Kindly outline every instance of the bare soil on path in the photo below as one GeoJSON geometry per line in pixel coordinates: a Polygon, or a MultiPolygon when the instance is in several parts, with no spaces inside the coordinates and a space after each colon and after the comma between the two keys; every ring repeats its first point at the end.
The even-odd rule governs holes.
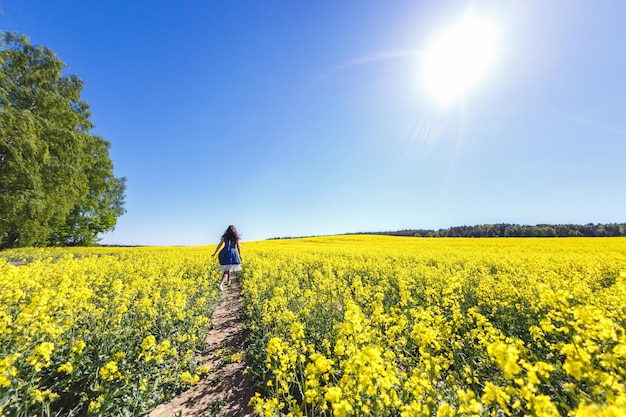
{"type": "Polygon", "coordinates": [[[241,309],[240,288],[238,282],[233,282],[231,286],[226,286],[221,294],[212,317],[212,327],[207,336],[206,343],[206,350],[199,355],[197,359],[200,365],[210,365],[210,372],[197,383],[168,402],[160,405],[150,413],[148,417],[170,417],[174,416],[195,417],[223,416],[234,417],[243,417],[254,416],[252,408],[247,405],[250,399],[254,394],[254,388],[243,373],[246,365],[243,358],[233,362],[231,358],[233,354],[245,355],[244,346],[243,323],[241,309]]]}

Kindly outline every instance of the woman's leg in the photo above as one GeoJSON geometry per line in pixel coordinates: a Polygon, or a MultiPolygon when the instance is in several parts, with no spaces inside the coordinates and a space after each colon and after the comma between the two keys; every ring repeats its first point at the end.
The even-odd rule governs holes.
{"type": "Polygon", "coordinates": [[[228,271],[224,271],[220,284],[220,290],[223,290],[223,286],[226,281],[229,280],[229,273],[228,271]]]}

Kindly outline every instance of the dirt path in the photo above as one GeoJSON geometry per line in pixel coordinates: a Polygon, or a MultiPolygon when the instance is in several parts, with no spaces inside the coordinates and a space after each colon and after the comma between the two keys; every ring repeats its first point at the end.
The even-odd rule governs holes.
{"type": "Polygon", "coordinates": [[[254,392],[252,385],[247,381],[242,373],[245,367],[244,359],[232,362],[232,354],[245,354],[243,347],[243,324],[241,314],[240,286],[235,282],[230,286],[226,286],[222,293],[212,317],[212,328],[207,336],[206,350],[197,358],[200,365],[210,365],[210,373],[195,385],[180,394],[167,403],[162,404],[150,413],[148,417],[169,417],[173,416],[196,417],[222,416],[235,417],[245,417],[254,415],[253,411],[247,404],[254,392]]]}

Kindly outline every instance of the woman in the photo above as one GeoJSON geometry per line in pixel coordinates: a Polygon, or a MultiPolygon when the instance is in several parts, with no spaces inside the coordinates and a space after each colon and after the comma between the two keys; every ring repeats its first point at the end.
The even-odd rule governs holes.
{"type": "Polygon", "coordinates": [[[220,249],[224,245],[218,256],[220,267],[219,267],[223,274],[220,284],[220,290],[223,290],[223,286],[226,281],[230,284],[230,273],[242,270],[241,269],[241,252],[239,244],[240,238],[236,228],[230,224],[222,236],[219,243],[212,256],[214,256],[220,249]]]}

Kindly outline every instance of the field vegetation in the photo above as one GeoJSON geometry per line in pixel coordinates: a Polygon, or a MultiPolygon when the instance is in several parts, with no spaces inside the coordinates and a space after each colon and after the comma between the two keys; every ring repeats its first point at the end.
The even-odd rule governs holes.
{"type": "Polygon", "coordinates": [[[116,249],[98,248],[9,250],[0,253],[0,416],[115,415],[134,416],[143,415],[146,410],[196,381],[209,370],[196,366],[195,352],[203,347],[217,293],[215,266],[204,249],[149,248],[116,249]]]}
{"type": "MultiPolygon", "coordinates": [[[[626,413],[626,242],[625,238],[483,239],[413,238],[357,235],[243,243],[244,272],[240,275],[247,331],[247,374],[259,384],[251,403],[259,415],[356,416],[617,416],[626,413]]],[[[198,381],[210,370],[197,367],[194,358],[208,329],[220,275],[209,248],[168,248],[11,249],[0,254],[0,416],[142,415],[164,399],[198,381]]]]}
{"type": "Polygon", "coordinates": [[[416,239],[380,236],[348,236],[257,243],[249,249],[243,293],[250,327],[252,369],[264,383],[265,392],[252,400],[259,414],[324,415],[479,416],[568,416],[622,415],[626,410],[626,335],[624,329],[626,314],[626,240],[619,238],[593,239],[416,239]]]}

